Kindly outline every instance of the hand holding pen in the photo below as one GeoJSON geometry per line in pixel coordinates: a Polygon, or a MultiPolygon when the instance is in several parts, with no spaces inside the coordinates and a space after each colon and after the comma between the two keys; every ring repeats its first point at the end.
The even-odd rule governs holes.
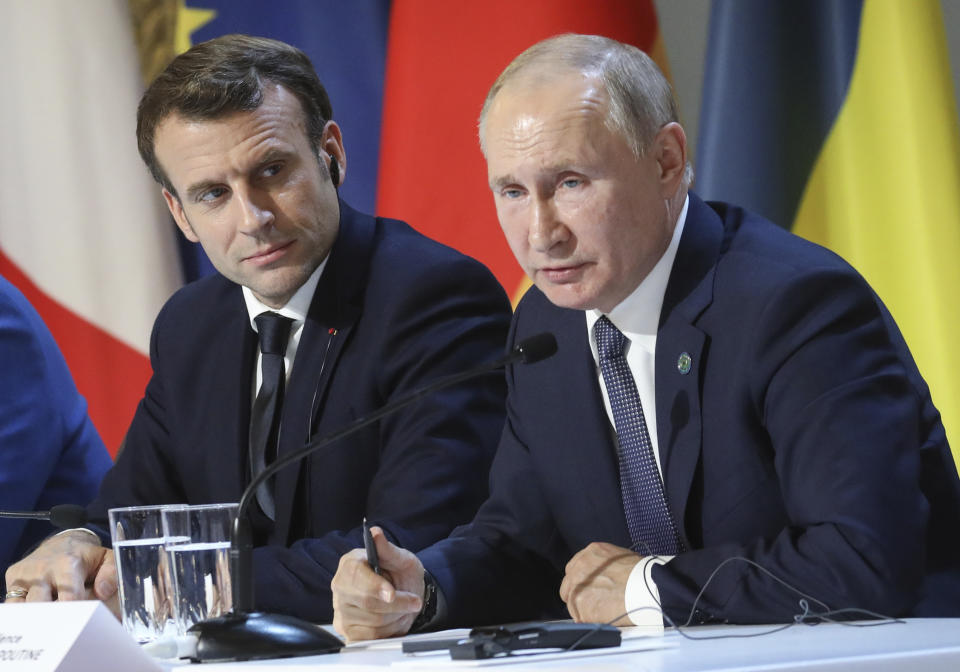
{"type": "Polygon", "coordinates": [[[406,633],[422,608],[424,589],[424,568],[415,554],[389,542],[380,526],[371,526],[365,521],[362,527],[365,548],[351,551],[343,556],[332,582],[335,629],[351,641],[380,638],[406,633]]]}

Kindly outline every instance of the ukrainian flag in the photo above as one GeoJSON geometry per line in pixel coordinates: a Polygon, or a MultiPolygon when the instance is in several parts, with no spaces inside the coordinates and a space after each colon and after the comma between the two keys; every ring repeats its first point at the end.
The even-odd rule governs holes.
{"type": "Polygon", "coordinates": [[[833,249],[858,269],[878,293],[899,325],[938,406],[956,462],[960,463],[960,256],[960,135],[940,6],[938,0],[892,0],[776,2],[765,0],[716,0],[712,11],[698,152],[697,191],[704,197],[731,201],[755,210],[806,238],[833,249]]]}

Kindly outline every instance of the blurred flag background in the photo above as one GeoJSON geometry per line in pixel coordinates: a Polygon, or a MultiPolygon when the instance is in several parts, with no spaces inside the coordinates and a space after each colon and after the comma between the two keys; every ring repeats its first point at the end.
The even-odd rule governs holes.
{"type": "MultiPolygon", "coordinates": [[[[600,33],[642,47],[670,74],[656,7],[673,12],[673,53],[702,53],[701,36],[674,3],[649,0],[489,0],[481,4],[443,0],[91,0],[7,0],[0,4],[0,47],[9,65],[0,71],[6,102],[0,113],[0,272],[22,289],[51,327],[108,448],[117,450],[150,372],[147,351],[151,323],[164,299],[184,282],[213,271],[201,250],[178,235],[136,153],[134,109],[144,84],[191,44],[234,31],[287,40],[307,52],[331,96],[349,156],[343,197],[361,210],[404,219],[423,232],[484,261],[515,300],[528,285],[499,231],[476,138],[476,120],[486,90],[512,57],[537,40],[564,31],[600,33]]],[[[957,119],[938,0],[812,0],[803,3],[715,0],[710,16],[701,110],[680,101],[689,136],[696,142],[697,190],[703,196],[741,203],[844,255],[871,281],[898,320],[940,407],[956,454],[960,436],[949,432],[960,422],[960,357],[948,339],[960,324],[960,311],[951,301],[958,293],[960,266],[949,261],[960,249],[957,119]]]]}
{"type": "Polygon", "coordinates": [[[960,455],[960,306],[960,139],[948,50],[940,4],[937,0],[873,0],[782,2],[759,0],[716,0],[712,6],[700,122],[696,189],[702,197],[727,200],[759,212],[803,237],[835,250],[859,270],[885,302],[900,327],[939,408],[956,461],[960,455]]]}

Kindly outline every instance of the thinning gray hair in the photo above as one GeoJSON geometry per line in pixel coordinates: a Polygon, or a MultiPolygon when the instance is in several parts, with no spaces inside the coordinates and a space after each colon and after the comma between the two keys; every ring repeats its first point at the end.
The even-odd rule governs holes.
{"type": "MultiPolygon", "coordinates": [[[[486,119],[495,98],[506,85],[519,78],[527,78],[534,82],[547,82],[559,75],[575,71],[603,82],[608,98],[607,126],[624,137],[638,159],[644,155],[657,132],[666,124],[679,121],[678,110],[671,85],[652,59],[637,47],[597,35],[562,34],[536,43],[516,57],[499,76],[489,91],[483,105],[478,123],[481,148],[486,155],[485,138],[486,119]]],[[[692,170],[688,163],[685,177],[688,184],[692,178],[692,170]]]]}

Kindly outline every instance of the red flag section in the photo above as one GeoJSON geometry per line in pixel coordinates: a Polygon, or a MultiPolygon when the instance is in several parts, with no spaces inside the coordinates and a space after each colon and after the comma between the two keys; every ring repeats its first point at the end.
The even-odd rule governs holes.
{"type": "Polygon", "coordinates": [[[137,403],[151,374],[151,368],[148,358],[71,311],[45,294],[0,251],[0,274],[18,288],[41,316],[53,335],[65,359],[80,393],[88,402],[88,411],[102,439],[113,455],[126,433],[137,403]]]}
{"type": "Polygon", "coordinates": [[[127,3],[101,2],[64,3],[57,0],[0,3],[0,87],[8,103],[0,111],[0,272],[21,290],[45,321],[65,357],[79,392],[86,398],[91,418],[111,454],[117,451],[151,372],[147,353],[151,325],[163,303],[181,282],[173,230],[159,193],[139,159],[134,138],[136,106],[142,86],[127,3]]]}
{"type": "Polygon", "coordinates": [[[651,54],[666,71],[655,11],[651,0],[609,0],[587,4],[579,0],[492,0],[482,3],[450,3],[445,0],[396,0],[393,4],[388,41],[378,193],[377,214],[405,219],[420,231],[487,264],[511,296],[525,288],[525,278],[500,232],[475,129],[484,96],[498,75],[515,56],[538,40],[564,32],[600,34],[637,46],[651,54]]]}

